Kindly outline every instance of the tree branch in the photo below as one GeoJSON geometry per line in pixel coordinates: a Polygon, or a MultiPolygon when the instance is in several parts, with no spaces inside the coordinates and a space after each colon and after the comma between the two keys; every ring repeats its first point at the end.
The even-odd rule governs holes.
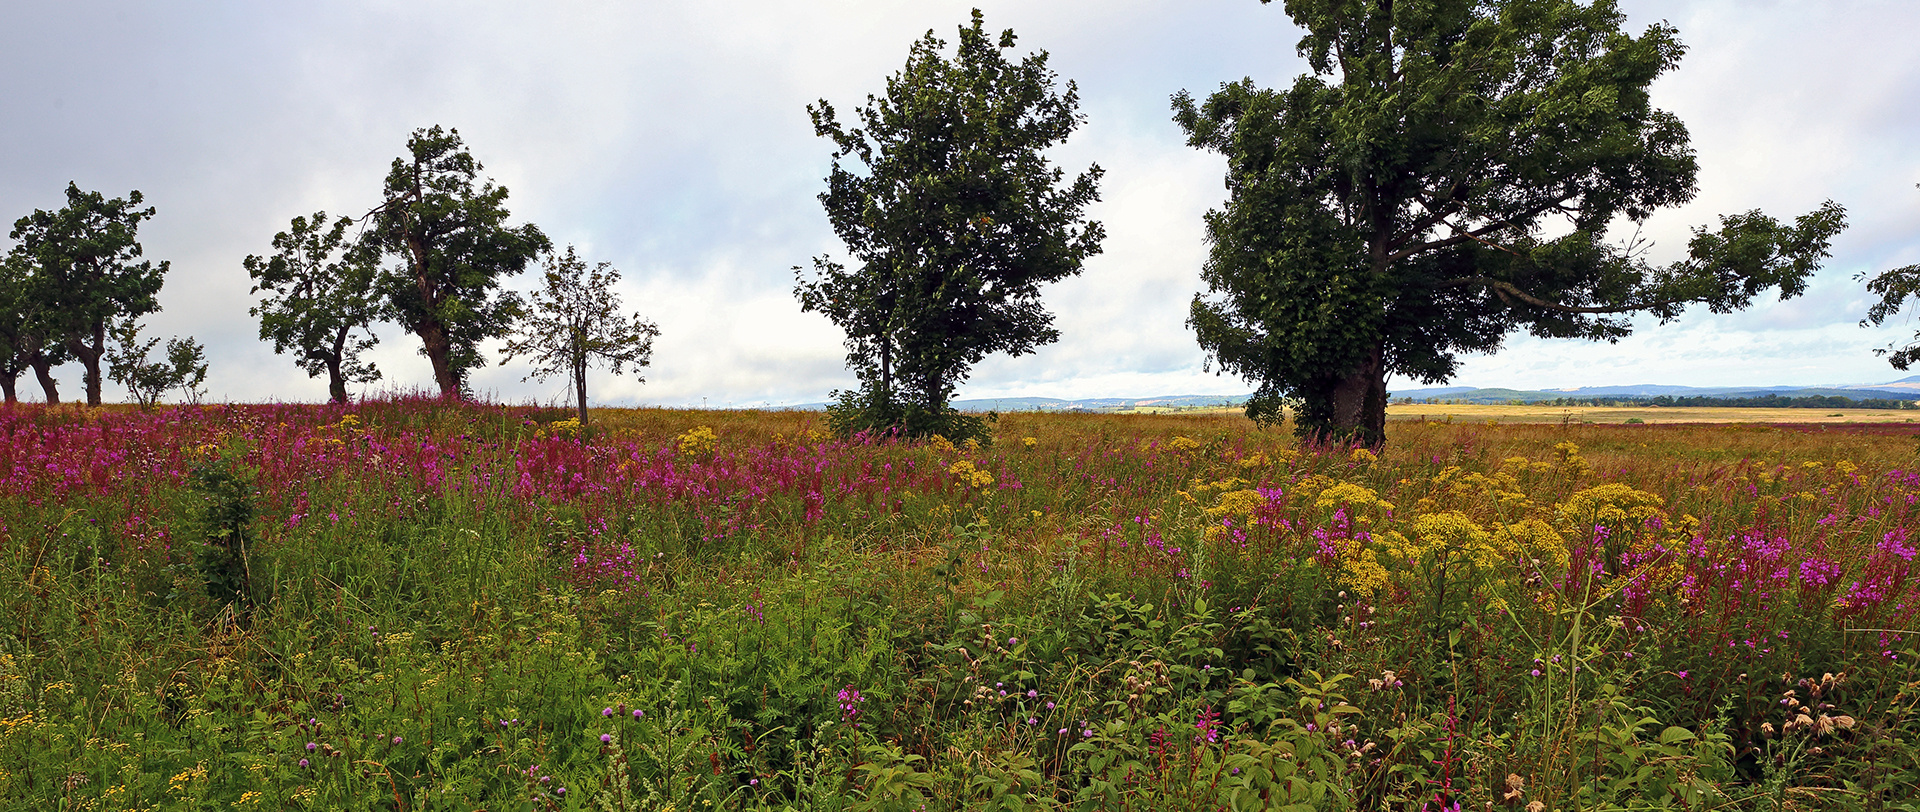
{"type": "Polygon", "coordinates": [[[1446,287],[1459,287],[1469,285],[1481,285],[1493,290],[1502,301],[1510,303],[1515,299],[1533,306],[1559,312],[1578,314],[1620,314],[1683,303],[1685,299],[1663,300],[1616,306],[1594,307],[1566,305],[1543,299],[1528,293],[1511,283],[1485,276],[1475,276],[1450,280],[1441,286],[1446,287]]]}

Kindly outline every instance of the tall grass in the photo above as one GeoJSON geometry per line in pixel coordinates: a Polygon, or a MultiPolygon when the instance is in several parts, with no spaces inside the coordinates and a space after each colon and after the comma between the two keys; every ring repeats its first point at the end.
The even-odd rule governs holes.
{"type": "Polygon", "coordinates": [[[1289,434],[1223,415],[1002,415],[988,447],[825,437],[817,415],[797,412],[602,411],[588,443],[561,411],[403,399],[350,406],[229,406],[147,412],[17,407],[0,420],[0,800],[21,809],[1023,809],[1340,809],[1909,808],[1920,782],[1914,669],[1920,439],[1907,427],[1397,425],[1385,451],[1295,447],[1289,434]]]}

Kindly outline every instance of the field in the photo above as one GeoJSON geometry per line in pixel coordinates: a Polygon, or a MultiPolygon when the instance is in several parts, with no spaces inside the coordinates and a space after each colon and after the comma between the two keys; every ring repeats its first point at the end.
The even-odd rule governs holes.
{"type": "Polygon", "coordinates": [[[1644,425],[1495,422],[1462,406],[1391,424],[1385,449],[1307,448],[1232,414],[1000,416],[990,446],[827,438],[815,413],[601,410],[590,443],[562,411],[405,399],[343,406],[227,406],[150,411],[14,408],[0,420],[0,808],[19,809],[699,810],[704,809],[1913,809],[1920,794],[1920,682],[1913,667],[1920,602],[1920,424],[1644,425]]]}
{"type": "Polygon", "coordinates": [[[1920,413],[1903,410],[1705,407],[1597,407],[1581,406],[1462,404],[1395,404],[1388,407],[1389,420],[1442,421],[1493,421],[1504,423],[1626,424],[1630,421],[1647,424],[1750,423],[1837,424],[1897,422],[1904,423],[1920,422],[1920,413]]]}

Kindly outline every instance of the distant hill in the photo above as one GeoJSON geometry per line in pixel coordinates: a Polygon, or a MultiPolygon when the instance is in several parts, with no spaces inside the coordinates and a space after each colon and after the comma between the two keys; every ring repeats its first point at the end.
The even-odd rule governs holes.
{"type": "Polygon", "coordinates": [[[1878,384],[1798,386],[1696,387],[1648,384],[1621,386],[1602,386],[1549,390],[1519,390],[1504,388],[1479,388],[1445,387],[1391,391],[1389,396],[1394,399],[1409,398],[1416,402],[1457,402],[1491,404],[1514,402],[1534,403],[1566,399],[1585,400],[1615,397],[1626,399],[1645,399],[1660,396],[1685,397],[1756,398],[1773,395],[1784,397],[1842,397],[1856,399],[1920,400],[1920,375],[1878,384]]]}

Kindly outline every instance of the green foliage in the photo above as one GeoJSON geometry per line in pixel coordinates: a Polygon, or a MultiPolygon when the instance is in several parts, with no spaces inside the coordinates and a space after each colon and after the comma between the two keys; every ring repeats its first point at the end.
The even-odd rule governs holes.
{"type": "Polygon", "coordinates": [[[270,259],[250,255],[242,262],[253,282],[252,293],[266,292],[266,298],[249,311],[260,320],[260,337],[273,343],[276,354],[294,353],[297,365],[312,377],[327,376],[329,396],[334,403],[348,402],[347,384],[377,381],[381,375],[375,365],[360,358],[377,343],[369,326],[384,315],[383,298],[377,284],[379,253],[368,240],[347,240],[346,231],[354,222],[345,216],[329,223],[325,212],[316,212],[311,218],[295,216],[288,230],[275,235],[272,244],[276,252],[270,259]]]}
{"type": "Polygon", "coordinates": [[[826,407],[828,428],[838,437],[852,437],[864,434],[875,438],[896,435],[908,437],[941,436],[955,442],[978,441],[983,443],[992,440],[989,419],[948,407],[931,410],[916,402],[884,398],[877,390],[863,389],[855,391],[838,391],[834,393],[835,401],[826,407]]]}
{"type": "Polygon", "coordinates": [[[197,519],[204,540],[197,548],[194,562],[210,598],[220,605],[232,605],[243,616],[253,607],[256,595],[251,574],[251,564],[256,498],[252,476],[235,461],[216,458],[194,466],[188,474],[189,488],[200,500],[197,519]]]}
{"type": "Polygon", "coordinates": [[[895,428],[914,436],[979,434],[947,405],[972,365],[991,353],[1024,354],[1059,337],[1039,299],[1039,285],[1077,274],[1085,257],[1098,253],[1104,232],[1099,224],[1083,221],[1082,211],[1097,198],[1097,165],[1061,187],[1062,172],[1043,155],[1082,123],[1075,84],[1058,93],[1044,51],[1011,63],[1003,52],[1015,47],[1013,31],[1004,31],[995,44],[976,9],[970,26],[960,28],[957,52],[950,61],[931,31],[912,47],[906,67],[888,80],[886,92],[857,111],[860,127],[845,129],[826,100],[808,108],[817,134],[835,142],[834,165],[820,199],[837,234],[860,264],[852,269],[825,256],[814,258],[814,278],[807,280],[796,266],[796,292],[804,311],[824,313],[847,333],[848,362],[861,379],[861,395],[841,397],[842,416],[836,429],[895,428]],[[860,175],[841,163],[847,158],[858,160],[860,175]]]}
{"type": "Polygon", "coordinates": [[[383,190],[383,203],[368,215],[368,241],[381,257],[399,261],[383,273],[378,283],[400,323],[422,340],[422,353],[430,362],[442,397],[463,395],[467,372],[485,364],[478,347],[482,341],[507,335],[522,306],[517,295],[499,290],[502,278],[520,273],[536,256],[552,247],[547,237],[535,226],[506,227],[508,190],[486,181],[474,186],[483,167],[468,151],[457,131],[434,127],[415,131],[407,142],[408,155],[394,159],[383,190]]]}
{"type": "Polygon", "coordinates": [[[1278,422],[1285,398],[1301,400],[1295,426],[1305,438],[1377,444],[1383,440],[1387,375],[1439,383],[1452,376],[1461,352],[1491,352],[1515,329],[1541,336],[1616,340],[1631,330],[1625,314],[1648,312],[1670,321],[1691,303],[1728,313],[1776,286],[1784,298],[1799,294],[1845,222],[1841,208],[1830,203],[1788,225],[1756,212],[1722,217],[1720,230],[1696,229],[1687,258],[1660,268],[1649,264],[1639,244],[1608,245],[1608,227],[1692,200],[1697,166],[1681,121],[1651,106],[1647,87],[1677,64],[1683,50],[1670,26],[1656,25],[1637,38],[1620,31],[1624,17],[1609,0],[1582,5],[1569,0],[1451,0],[1420,5],[1300,0],[1285,9],[1307,33],[1298,46],[1314,70],[1283,91],[1233,82],[1199,103],[1183,91],[1173,97],[1174,117],[1195,145],[1227,156],[1229,201],[1205,218],[1212,249],[1202,272],[1212,296],[1195,296],[1189,321],[1214,363],[1259,383],[1247,413],[1261,422],[1278,422]]]}
{"type": "Polygon", "coordinates": [[[197,405],[204,393],[201,389],[208,372],[203,348],[195,339],[168,338],[164,359],[150,360],[149,355],[159,343],[158,339],[139,340],[140,327],[133,319],[124,319],[111,326],[114,343],[107,348],[106,359],[109,364],[109,377],[127,389],[142,408],[151,408],[166,391],[179,388],[184,401],[197,405]]]}
{"type": "Polygon", "coordinates": [[[502,365],[519,355],[532,355],[536,368],[528,377],[544,380],[555,374],[566,374],[577,397],[579,422],[583,430],[587,427],[587,370],[596,361],[605,362],[614,374],[620,374],[624,365],[631,364],[637,371],[650,363],[653,340],[660,334],[657,326],[636,315],[629,320],[621,315],[619,298],[612,288],[622,277],[609,263],[600,262],[590,270],[569,245],[564,255],[549,255],[541,288],[534,292],[524,317],[504,351],[502,365]]]}
{"type": "Polygon", "coordinates": [[[40,318],[29,322],[37,325],[42,342],[60,345],[84,366],[88,406],[101,405],[102,367],[111,324],[119,319],[131,319],[160,310],[156,296],[170,267],[168,262],[134,261],[144,254],[137,235],[140,223],[155,216],[155,208],[138,209],[144,198],[138,190],[111,201],[98,192],[83,192],[71,182],[66,190],[67,206],[57,211],[38,210],[16,221],[9,236],[17,241],[13,260],[25,267],[40,318]]]}

